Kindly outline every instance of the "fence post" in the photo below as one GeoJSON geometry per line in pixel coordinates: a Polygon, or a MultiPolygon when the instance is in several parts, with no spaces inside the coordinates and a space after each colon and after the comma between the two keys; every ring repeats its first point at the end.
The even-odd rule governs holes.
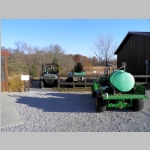
{"type": "Polygon", "coordinates": [[[24,92],[26,92],[26,80],[24,80],[24,92]]]}
{"type": "Polygon", "coordinates": [[[73,89],[75,86],[75,82],[73,80],[73,89]]]}
{"type": "Polygon", "coordinates": [[[86,80],[87,79],[84,80],[85,86],[86,87],[87,85],[86,82],[87,84],[86,80]]]}
{"type": "Polygon", "coordinates": [[[60,77],[58,73],[57,83],[58,91],[59,93],[60,91],[60,77]]]}
{"type": "Polygon", "coordinates": [[[30,79],[29,81],[28,79],[27,84],[28,91],[30,91],[30,79]]]}
{"type": "Polygon", "coordinates": [[[29,84],[29,80],[24,80],[24,92],[28,91],[29,92],[30,91],[29,84]]]}

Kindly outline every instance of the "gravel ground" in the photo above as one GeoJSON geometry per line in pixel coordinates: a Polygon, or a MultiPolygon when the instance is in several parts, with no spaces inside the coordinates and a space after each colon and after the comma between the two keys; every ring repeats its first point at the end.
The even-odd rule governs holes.
{"type": "MultiPolygon", "coordinates": [[[[1,132],[150,132],[150,100],[145,100],[144,108],[139,112],[135,112],[129,109],[110,109],[105,112],[101,113],[96,113],[95,108],[95,102],[92,97],[90,92],[84,93],[66,93],[50,91],[50,89],[42,89],[38,88],[38,84],[35,80],[33,86],[30,90],[30,92],[10,92],[9,94],[14,102],[16,109],[20,115],[20,117],[23,122],[23,124],[5,127],[1,128],[1,132]]],[[[147,93],[150,98],[150,91],[147,91],[147,93]]]]}

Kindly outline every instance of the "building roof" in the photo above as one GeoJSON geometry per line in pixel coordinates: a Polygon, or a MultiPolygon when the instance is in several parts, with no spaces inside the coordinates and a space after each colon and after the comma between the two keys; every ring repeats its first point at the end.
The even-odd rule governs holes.
{"type": "Polygon", "coordinates": [[[117,53],[121,50],[120,49],[122,46],[131,35],[135,35],[146,36],[150,37],[150,32],[128,32],[127,34],[117,49],[114,54],[119,54],[117,53]]]}

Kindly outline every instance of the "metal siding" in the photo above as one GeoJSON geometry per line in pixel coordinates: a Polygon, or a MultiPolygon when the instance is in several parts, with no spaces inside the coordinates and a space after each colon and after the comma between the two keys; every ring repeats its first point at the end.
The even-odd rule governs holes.
{"type": "Polygon", "coordinates": [[[127,65],[126,70],[129,72],[134,75],[145,75],[145,70],[146,72],[145,65],[145,60],[147,60],[147,58],[150,62],[150,37],[143,36],[139,35],[131,35],[122,46],[118,54],[117,55],[117,67],[121,67],[123,61],[125,61],[127,65]]]}
{"type": "Polygon", "coordinates": [[[134,35],[132,35],[133,41],[131,41],[132,45],[131,53],[132,53],[130,57],[131,61],[130,65],[131,63],[131,71],[130,71],[133,75],[134,71],[133,73],[134,67],[133,63],[132,65],[133,61],[132,57],[135,56],[136,50],[136,46],[135,48],[136,42],[136,36],[134,35]]]}

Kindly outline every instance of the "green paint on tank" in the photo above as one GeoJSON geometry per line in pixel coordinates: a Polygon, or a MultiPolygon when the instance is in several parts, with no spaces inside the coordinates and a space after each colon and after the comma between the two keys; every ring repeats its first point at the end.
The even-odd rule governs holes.
{"type": "Polygon", "coordinates": [[[73,72],[73,75],[80,75],[78,76],[82,75],[80,76],[86,75],[86,72],[73,72]]]}
{"type": "Polygon", "coordinates": [[[127,92],[131,90],[134,86],[135,82],[134,78],[131,74],[126,72],[122,70],[119,70],[115,71],[115,72],[111,74],[110,79],[111,84],[120,91],[123,92],[127,92]]]}
{"type": "Polygon", "coordinates": [[[95,92],[97,89],[98,91],[99,87],[96,81],[93,82],[93,88],[95,92]]]}

